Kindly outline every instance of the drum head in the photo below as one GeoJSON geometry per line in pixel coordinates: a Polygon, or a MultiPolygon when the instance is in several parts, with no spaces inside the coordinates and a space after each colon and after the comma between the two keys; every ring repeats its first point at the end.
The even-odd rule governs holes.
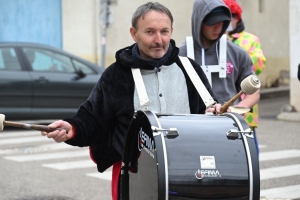
{"type": "MultiPolygon", "coordinates": [[[[136,115],[133,121],[130,126],[130,130],[128,132],[123,158],[124,166],[125,164],[123,175],[121,171],[120,188],[120,200],[148,200],[152,199],[159,200],[159,190],[164,187],[160,186],[159,183],[160,180],[158,176],[158,162],[156,152],[156,143],[155,143],[150,123],[149,118],[145,113],[139,111],[136,115]],[[131,166],[126,169],[126,165],[131,166]]],[[[166,197],[161,198],[163,199],[166,197]]]]}
{"type": "Polygon", "coordinates": [[[157,164],[156,155],[148,149],[143,149],[139,158],[138,163],[138,169],[137,173],[131,173],[130,171],[129,178],[129,190],[130,200],[148,200],[153,199],[157,200],[158,198],[158,175],[157,164]]]}

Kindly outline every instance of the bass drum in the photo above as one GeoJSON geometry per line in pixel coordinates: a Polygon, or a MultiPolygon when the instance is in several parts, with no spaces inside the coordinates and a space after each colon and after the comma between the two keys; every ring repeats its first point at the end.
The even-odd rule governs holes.
{"type": "Polygon", "coordinates": [[[149,111],[137,111],[131,122],[126,140],[122,164],[120,180],[119,195],[121,200],[185,200],[196,199],[200,200],[217,199],[223,199],[259,200],[260,192],[259,162],[251,130],[245,121],[239,114],[231,113],[225,113],[219,116],[211,115],[165,115],[155,114],[149,111]]]}

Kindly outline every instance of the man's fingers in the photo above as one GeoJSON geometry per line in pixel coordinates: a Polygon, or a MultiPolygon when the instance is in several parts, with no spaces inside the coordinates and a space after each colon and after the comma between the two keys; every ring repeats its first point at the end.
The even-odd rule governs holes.
{"type": "Polygon", "coordinates": [[[42,136],[46,136],[47,134],[47,132],[42,131],[41,134],[42,136]]]}
{"type": "Polygon", "coordinates": [[[67,139],[67,135],[66,131],[59,131],[58,134],[53,137],[54,140],[59,143],[62,142],[66,141],[67,139]]]}

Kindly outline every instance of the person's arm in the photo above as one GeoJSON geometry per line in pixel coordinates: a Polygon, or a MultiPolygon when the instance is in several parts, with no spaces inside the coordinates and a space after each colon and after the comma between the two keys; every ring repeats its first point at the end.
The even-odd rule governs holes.
{"type": "Polygon", "coordinates": [[[257,104],[260,98],[260,90],[257,90],[254,94],[250,95],[246,95],[244,99],[238,103],[238,106],[242,107],[251,108],[256,104],[257,104]]]}
{"type": "Polygon", "coordinates": [[[110,84],[106,84],[106,72],[104,72],[101,78],[95,86],[91,92],[87,100],[81,105],[77,111],[74,116],[61,120],[51,123],[53,124],[48,125],[53,128],[57,128],[61,129],[49,133],[43,132],[41,134],[49,138],[53,138],[57,142],[65,142],[73,146],[90,146],[94,144],[105,144],[106,142],[107,134],[111,133],[114,126],[114,114],[109,103],[112,102],[106,99],[109,97],[109,92],[105,85],[110,86],[110,84]]]}
{"type": "Polygon", "coordinates": [[[46,136],[49,138],[53,138],[56,142],[61,143],[59,142],[64,142],[68,140],[73,138],[75,134],[75,130],[73,128],[72,130],[72,125],[67,122],[62,120],[58,120],[49,125],[49,127],[57,129],[60,129],[55,131],[47,133],[48,132],[42,132],[40,133],[44,136],[46,136]]]}
{"type": "MultiPolygon", "coordinates": [[[[240,73],[238,78],[238,82],[236,84],[237,86],[241,86],[242,81],[246,79],[249,75],[253,75],[254,73],[251,68],[252,65],[253,67],[253,62],[250,55],[245,51],[240,51],[239,58],[241,62],[240,65],[240,73]]],[[[248,108],[252,108],[255,104],[257,104],[260,98],[260,92],[259,90],[257,91],[251,95],[247,95],[246,93],[245,98],[243,94],[241,99],[243,99],[236,105],[239,106],[248,108]]],[[[240,89],[242,88],[238,87],[238,91],[242,90],[240,89]]]]}

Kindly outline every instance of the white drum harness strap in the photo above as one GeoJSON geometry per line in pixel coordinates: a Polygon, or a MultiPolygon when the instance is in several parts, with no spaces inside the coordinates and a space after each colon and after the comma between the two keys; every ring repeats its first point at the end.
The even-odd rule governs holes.
{"type": "Polygon", "coordinates": [[[147,106],[151,103],[151,102],[148,97],[144,83],[141,73],[140,69],[138,68],[131,68],[132,74],[134,79],[135,85],[139,99],[141,108],[145,107],[146,110],[148,110],[147,106]]]}
{"type": "MultiPolygon", "coordinates": [[[[201,64],[202,69],[206,75],[208,80],[209,80],[210,85],[212,86],[211,72],[212,73],[219,73],[219,78],[226,78],[226,62],[227,42],[227,38],[226,34],[223,34],[223,35],[220,39],[219,56],[218,53],[218,45],[216,45],[216,49],[218,60],[219,65],[205,65],[205,52],[203,48],[202,49],[202,66],[201,64]]],[[[194,47],[193,43],[193,39],[191,36],[187,36],[189,37],[186,37],[187,57],[191,58],[191,59],[195,60],[194,47]]]]}
{"type": "MultiPolygon", "coordinates": [[[[179,56],[180,59],[187,73],[195,87],[203,101],[206,107],[207,108],[215,104],[216,103],[206,88],[201,80],[193,67],[188,59],[189,58],[179,56]]],[[[139,68],[131,68],[136,88],[140,103],[141,108],[146,107],[147,111],[147,107],[151,102],[148,97],[143,80],[141,73],[139,68]]]]}

